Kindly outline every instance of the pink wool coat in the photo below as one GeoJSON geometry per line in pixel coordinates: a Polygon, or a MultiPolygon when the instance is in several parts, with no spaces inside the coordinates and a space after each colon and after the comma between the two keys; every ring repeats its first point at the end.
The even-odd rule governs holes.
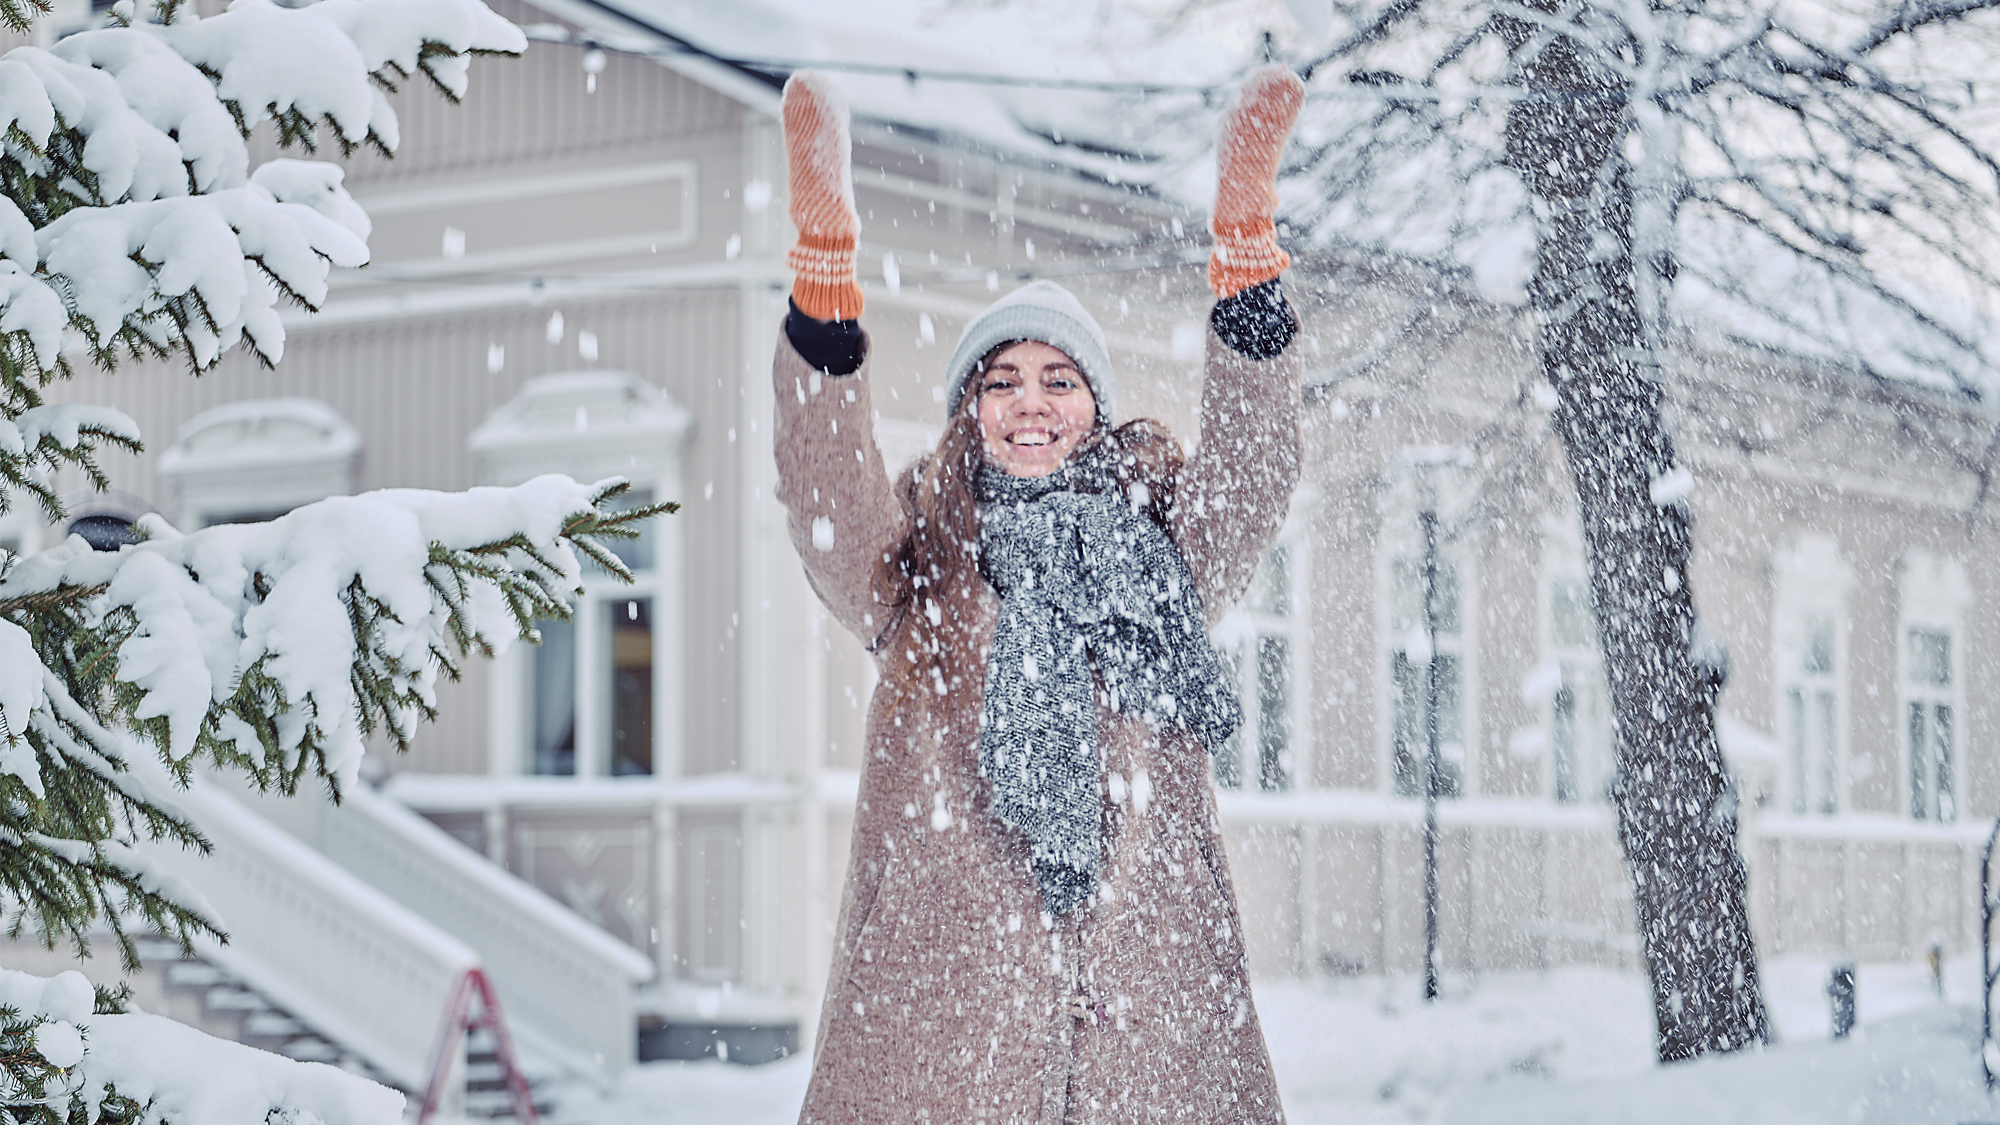
{"type": "MultiPolygon", "coordinates": [[[[1044,917],[1025,837],[993,816],[977,759],[982,683],[966,683],[925,705],[902,704],[887,682],[901,651],[876,651],[883,681],[870,704],[866,750],[835,950],[801,1122],[811,1125],[1002,1122],[1023,1125],[1094,1122],[1276,1123],[1284,1119],[1247,978],[1245,948],[1212,790],[1210,754],[1182,726],[1154,726],[1099,704],[1103,861],[1099,896],[1058,919],[1044,917]]],[[[776,362],[778,497],[788,510],[791,535],[811,582],[836,620],[871,647],[894,630],[893,610],[873,600],[872,571],[903,534],[906,519],[873,440],[868,367],[843,377],[816,375],[781,334],[776,362]]],[[[1282,522],[1298,476],[1300,392],[1296,365],[1285,356],[1259,363],[1240,356],[1210,334],[1198,453],[1182,473],[1170,533],[1201,588],[1210,623],[1237,599],[1282,522]]],[[[976,605],[980,669],[998,602],[984,585],[976,605]]]]}

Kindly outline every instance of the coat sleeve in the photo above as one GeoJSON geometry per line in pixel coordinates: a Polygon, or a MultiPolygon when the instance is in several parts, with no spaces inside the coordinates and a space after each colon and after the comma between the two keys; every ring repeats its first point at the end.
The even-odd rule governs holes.
{"type": "Polygon", "coordinates": [[[1283,525],[1300,472],[1301,391],[1298,364],[1290,348],[1269,360],[1250,360],[1221,341],[1212,330],[1208,334],[1206,372],[1201,401],[1199,445],[1178,484],[1172,516],[1173,536],[1199,588],[1210,626],[1242,597],[1257,564],[1283,525]]]}
{"type": "Polygon", "coordinates": [[[890,623],[889,608],[876,603],[873,592],[874,569],[902,535],[904,519],[873,437],[873,412],[867,361],[853,375],[831,376],[816,371],[799,355],[781,328],[774,361],[776,496],[787,512],[789,533],[811,585],[836,620],[871,649],[890,623]]]}

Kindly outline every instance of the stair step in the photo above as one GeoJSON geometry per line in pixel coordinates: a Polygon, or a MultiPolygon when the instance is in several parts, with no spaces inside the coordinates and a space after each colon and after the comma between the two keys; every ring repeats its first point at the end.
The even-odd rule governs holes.
{"type": "Polygon", "coordinates": [[[176,961],[165,966],[164,976],[169,987],[184,988],[202,988],[219,986],[229,982],[228,976],[216,967],[200,961],[176,961]]]}
{"type": "MultiPolygon", "coordinates": [[[[203,960],[185,957],[177,942],[151,936],[139,940],[143,958],[161,966],[165,984],[171,991],[198,993],[201,1009],[214,1015],[240,1015],[236,1035],[240,1042],[297,1060],[335,1065],[389,1085],[387,1078],[357,1056],[353,1056],[221,969],[203,960]]],[[[464,1042],[466,1056],[463,1113],[469,1118],[484,1121],[514,1120],[514,1101],[506,1082],[506,1068],[500,1057],[498,1037],[487,1028],[472,1028],[464,1042]]],[[[535,1081],[529,1080],[529,1099],[543,1118],[554,1112],[554,1101],[537,1093],[535,1081]]]]}
{"type": "Polygon", "coordinates": [[[133,938],[134,947],[143,962],[155,962],[178,961],[183,957],[183,949],[178,941],[156,935],[143,935],[133,938]]]}
{"type": "Polygon", "coordinates": [[[273,1011],[272,1005],[260,995],[248,989],[233,987],[216,987],[208,992],[203,999],[204,1007],[209,1010],[251,1013],[260,1013],[273,1011]]]}
{"type": "Polygon", "coordinates": [[[303,1035],[285,1044],[280,1053],[299,1061],[331,1063],[339,1063],[343,1053],[336,1046],[316,1036],[303,1035]]]}
{"type": "Polygon", "coordinates": [[[287,1038],[302,1034],[307,1031],[306,1027],[289,1016],[274,1010],[254,1011],[246,1017],[242,1026],[242,1035],[272,1038],[287,1038]]]}

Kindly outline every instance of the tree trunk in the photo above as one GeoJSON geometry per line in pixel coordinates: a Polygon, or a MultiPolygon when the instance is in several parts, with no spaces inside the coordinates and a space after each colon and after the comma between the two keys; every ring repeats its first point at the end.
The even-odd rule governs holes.
{"type": "MultiPolygon", "coordinates": [[[[1668,1062],[1767,1041],[1768,1032],[1747,908],[1745,867],[1737,847],[1736,793],[1718,747],[1713,706],[1723,671],[1694,659],[1695,619],[1689,578],[1690,518],[1684,501],[1653,502],[1651,483],[1676,466],[1673,445],[1662,416],[1662,393],[1635,291],[1631,182],[1621,149],[1629,123],[1623,81],[1562,38],[1545,48],[1523,82],[1532,99],[1516,103],[1507,125],[1509,160],[1532,192],[1540,225],[1538,262],[1529,297],[1540,321],[1541,363],[1559,401],[1553,420],[1566,451],[1580,506],[1614,719],[1617,764],[1612,796],[1634,890],[1640,939],[1653,986],[1659,1059],[1668,1062]]],[[[1533,32],[1524,21],[1513,21],[1517,46],[1533,32]]]]}

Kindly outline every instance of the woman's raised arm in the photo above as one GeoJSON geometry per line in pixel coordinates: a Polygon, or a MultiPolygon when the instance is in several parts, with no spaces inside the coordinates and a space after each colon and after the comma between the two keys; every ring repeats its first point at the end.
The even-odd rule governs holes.
{"type": "Polygon", "coordinates": [[[1285,67],[1274,65],[1253,73],[1223,116],[1218,138],[1218,190],[1210,227],[1215,241],[1207,276],[1219,300],[1211,317],[1198,449],[1177,488],[1172,522],[1175,540],[1200,589],[1211,624],[1241,596],[1261,556],[1280,529],[1300,473],[1300,388],[1298,364],[1288,350],[1299,324],[1277,281],[1290,259],[1275,241],[1276,178],[1279,159],[1303,99],[1303,83],[1285,67]]]}
{"type": "Polygon", "coordinates": [[[853,200],[848,112],[843,97],[822,74],[800,70],[785,84],[782,107],[789,172],[790,214],[799,236],[787,259],[795,272],[791,309],[778,339],[773,371],[776,402],[775,451],[778,476],[777,499],[787,508],[789,532],[813,587],[841,625],[871,646],[888,625],[887,609],[873,600],[874,570],[901,535],[903,519],[873,437],[873,411],[867,374],[867,338],[857,323],[863,304],[854,265],[860,224],[853,200]]]}

